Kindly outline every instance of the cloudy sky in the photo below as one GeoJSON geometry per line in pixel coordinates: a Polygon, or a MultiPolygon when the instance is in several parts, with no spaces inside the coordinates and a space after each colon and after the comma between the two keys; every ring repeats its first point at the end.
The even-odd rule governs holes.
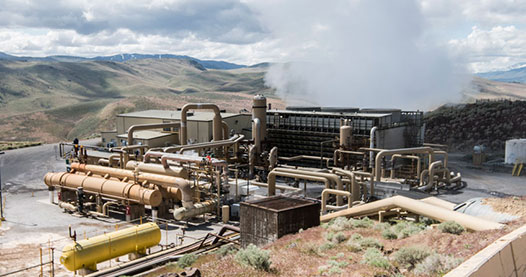
{"type": "Polygon", "coordinates": [[[367,32],[380,31],[384,38],[373,37],[377,42],[389,43],[388,39],[397,40],[397,31],[404,30],[401,38],[416,41],[421,45],[432,45],[446,51],[446,55],[458,63],[464,64],[472,72],[487,71],[506,67],[526,61],[526,1],[512,0],[389,0],[379,1],[375,8],[386,12],[385,19],[392,11],[406,18],[402,26],[395,25],[394,33],[382,31],[391,29],[389,21],[363,19],[331,21],[335,18],[359,18],[363,7],[360,0],[333,1],[221,0],[214,1],[198,0],[138,0],[134,1],[70,0],[0,0],[0,51],[14,55],[44,56],[49,55],[73,55],[84,56],[111,55],[119,53],[163,53],[184,54],[203,59],[216,59],[245,64],[268,62],[304,61],[309,59],[311,49],[321,49],[330,56],[346,49],[334,49],[348,44],[334,44],[320,42],[340,39],[336,35],[368,39],[367,34],[360,34],[360,30],[367,32]],[[334,32],[335,28],[348,29],[348,32],[334,32]]]}

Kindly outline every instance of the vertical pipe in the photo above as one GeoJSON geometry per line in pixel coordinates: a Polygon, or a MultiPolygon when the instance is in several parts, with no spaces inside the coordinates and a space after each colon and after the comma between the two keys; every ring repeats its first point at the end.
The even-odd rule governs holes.
{"type": "MultiPolygon", "coordinates": [[[[376,142],[376,135],[377,127],[375,126],[371,128],[370,133],[370,143],[369,148],[375,148],[376,142]]],[[[374,152],[372,151],[370,151],[369,169],[370,168],[372,169],[374,166],[374,152]]]]}
{"type": "Polygon", "coordinates": [[[43,260],[42,253],[42,249],[40,246],[40,276],[44,277],[43,276],[43,260]]]}
{"type": "MultiPolygon", "coordinates": [[[[266,141],[266,111],[267,107],[266,103],[266,99],[264,96],[260,95],[256,95],[253,99],[252,114],[252,118],[255,119],[259,119],[260,123],[259,134],[262,141],[266,141]]],[[[253,130],[253,138],[254,136],[254,128],[253,130]]]]}

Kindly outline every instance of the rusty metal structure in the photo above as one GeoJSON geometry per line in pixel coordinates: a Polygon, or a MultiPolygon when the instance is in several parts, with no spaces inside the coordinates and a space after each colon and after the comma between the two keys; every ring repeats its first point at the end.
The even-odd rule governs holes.
{"type": "Polygon", "coordinates": [[[307,199],[302,199],[279,196],[275,196],[262,199],[243,202],[241,204],[240,228],[241,230],[241,245],[246,246],[250,244],[259,245],[265,245],[287,234],[294,233],[301,229],[305,229],[320,225],[320,218],[318,215],[320,210],[320,206],[319,202],[307,199]]]}

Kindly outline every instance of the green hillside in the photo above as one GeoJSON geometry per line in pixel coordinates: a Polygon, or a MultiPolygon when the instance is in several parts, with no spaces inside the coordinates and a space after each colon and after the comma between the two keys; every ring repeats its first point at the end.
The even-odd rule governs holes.
{"type": "Polygon", "coordinates": [[[222,108],[233,111],[248,107],[251,96],[256,93],[272,94],[271,90],[264,86],[264,73],[262,69],[207,70],[200,65],[191,61],[174,59],[157,60],[151,59],[122,62],[88,61],[82,62],[46,62],[0,61],[0,140],[40,140],[46,142],[51,142],[78,137],[85,137],[105,129],[113,128],[115,114],[132,111],[150,109],[175,109],[188,102],[222,102],[222,108]]]}

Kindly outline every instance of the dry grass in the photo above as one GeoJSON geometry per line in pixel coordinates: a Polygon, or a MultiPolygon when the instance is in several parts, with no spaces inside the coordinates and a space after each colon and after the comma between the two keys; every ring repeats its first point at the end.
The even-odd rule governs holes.
{"type": "MultiPolygon", "coordinates": [[[[200,269],[204,276],[349,276],[395,276],[399,274],[406,276],[442,276],[445,272],[440,271],[455,265],[473,255],[500,237],[525,224],[526,219],[522,218],[508,223],[504,229],[478,232],[464,232],[459,235],[444,233],[433,225],[407,237],[395,239],[385,239],[381,233],[388,228],[396,228],[396,224],[389,226],[372,221],[374,225],[367,228],[357,228],[352,226],[362,226],[354,221],[347,223],[340,219],[334,222],[335,226],[328,225],[311,228],[300,233],[288,235],[265,247],[271,254],[271,272],[265,272],[243,266],[236,262],[232,253],[223,257],[213,254],[207,255],[200,259],[207,262],[198,262],[193,266],[200,269]],[[418,259],[411,257],[405,264],[400,262],[400,250],[411,246],[417,246],[429,250],[429,259],[419,254],[418,259]],[[340,243],[327,241],[333,240],[337,233],[341,233],[347,240],[340,243]],[[386,261],[375,261],[376,258],[386,259],[391,266],[382,268],[386,261]],[[360,249],[356,250],[348,246],[353,243],[360,245],[360,249]],[[434,266],[441,266],[434,273],[428,269],[434,266]],[[376,250],[371,250],[373,241],[378,242],[376,250]],[[330,243],[332,247],[321,247],[330,243]],[[369,259],[367,263],[362,261],[369,259]],[[362,246],[359,244],[365,241],[362,246]]],[[[495,201],[506,202],[510,199],[501,199],[495,201]]]]}

